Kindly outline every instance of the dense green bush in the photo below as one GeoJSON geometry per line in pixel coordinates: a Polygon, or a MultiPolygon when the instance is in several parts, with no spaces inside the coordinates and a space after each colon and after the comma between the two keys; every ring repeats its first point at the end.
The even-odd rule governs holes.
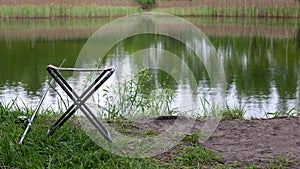
{"type": "Polygon", "coordinates": [[[138,0],[138,1],[142,7],[144,9],[148,9],[153,8],[156,4],[156,0],[138,0]]]}

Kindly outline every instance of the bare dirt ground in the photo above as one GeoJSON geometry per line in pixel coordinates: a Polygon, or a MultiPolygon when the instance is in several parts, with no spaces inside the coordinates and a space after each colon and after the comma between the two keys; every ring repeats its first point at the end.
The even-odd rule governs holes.
{"type": "Polygon", "coordinates": [[[291,160],[291,168],[300,168],[300,118],[282,118],[280,119],[257,120],[241,121],[222,121],[213,135],[208,141],[204,143],[204,146],[211,150],[218,152],[225,152],[221,155],[226,161],[226,163],[233,163],[237,160],[243,164],[255,163],[253,164],[261,165],[271,161],[275,161],[282,156],[291,160]]]}
{"type": "MultiPolygon", "coordinates": [[[[254,164],[261,168],[266,168],[268,163],[272,162],[277,163],[281,157],[289,162],[284,167],[293,168],[300,168],[300,117],[295,118],[262,119],[252,120],[237,120],[221,121],[214,133],[208,140],[203,143],[195,143],[204,147],[205,148],[218,153],[224,160],[223,165],[227,166],[239,163],[239,167],[243,168],[245,165],[254,164]]],[[[155,130],[159,132],[166,131],[174,122],[178,118],[175,116],[165,116],[152,119],[150,119],[134,126],[135,133],[138,133],[138,130],[155,130]]],[[[191,133],[200,133],[204,122],[197,119],[191,133]]],[[[167,152],[160,155],[158,158],[172,158],[172,152],[167,152]]],[[[183,140],[183,145],[179,146],[185,146],[185,144],[191,144],[187,141],[183,140]]]]}

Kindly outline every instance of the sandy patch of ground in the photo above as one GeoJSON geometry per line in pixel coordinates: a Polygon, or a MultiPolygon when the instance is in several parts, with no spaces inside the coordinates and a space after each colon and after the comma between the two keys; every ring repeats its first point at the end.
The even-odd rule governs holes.
{"type": "MultiPolygon", "coordinates": [[[[264,168],[271,162],[277,163],[280,157],[283,157],[291,162],[287,165],[292,168],[300,168],[300,117],[295,118],[289,118],[246,120],[229,120],[221,121],[214,133],[208,140],[203,143],[196,143],[197,145],[201,145],[205,148],[215,152],[220,153],[220,155],[224,160],[224,165],[233,165],[239,163],[240,167],[251,164],[264,168]]],[[[137,134],[145,130],[154,130],[160,133],[161,132],[166,130],[173,124],[177,117],[175,116],[165,116],[151,119],[137,123],[130,133],[134,133],[137,134]]],[[[200,133],[204,122],[200,120],[196,120],[191,133],[200,133]]],[[[160,155],[158,158],[171,158],[171,152],[167,152],[160,155]]],[[[189,143],[184,140],[180,146],[184,146],[189,143]]],[[[113,125],[121,127],[115,124],[113,125]]]]}
{"type": "Polygon", "coordinates": [[[232,163],[238,161],[244,164],[248,163],[261,164],[276,160],[281,156],[285,156],[293,161],[293,168],[300,168],[300,118],[281,118],[279,119],[257,120],[237,121],[239,120],[229,121],[222,121],[219,125],[212,137],[208,141],[204,143],[204,146],[211,150],[218,152],[225,152],[221,155],[228,163],[232,163]]]}

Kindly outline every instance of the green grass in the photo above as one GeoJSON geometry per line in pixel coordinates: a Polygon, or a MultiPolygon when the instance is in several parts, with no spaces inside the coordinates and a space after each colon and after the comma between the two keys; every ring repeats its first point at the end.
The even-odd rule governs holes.
{"type": "MultiPolygon", "coordinates": [[[[66,5],[55,5],[51,4],[49,5],[26,5],[8,6],[6,5],[0,6],[0,18],[38,18],[61,17],[106,17],[125,16],[130,14],[142,12],[144,10],[138,6],[134,7],[116,6],[109,6],[87,5],[78,6],[66,5]]],[[[197,7],[179,8],[156,8],[152,9],[152,12],[161,12],[179,16],[227,16],[234,17],[238,16],[247,17],[280,17],[284,18],[289,17],[299,17],[300,11],[300,6],[286,7],[277,6],[265,7],[223,7],[201,6],[195,6],[197,7]]],[[[145,3],[146,5],[149,3],[145,3]]]]}
{"type": "Polygon", "coordinates": [[[109,6],[87,5],[78,6],[64,5],[56,5],[50,4],[52,5],[40,5],[42,6],[34,5],[30,5],[8,6],[0,6],[0,18],[38,18],[61,17],[109,17],[124,16],[140,12],[140,7],[133,7],[113,6],[109,6]]]}
{"type": "Polygon", "coordinates": [[[293,159],[292,161],[288,155],[282,155],[274,162],[269,162],[268,164],[268,168],[271,169],[278,169],[291,168],[290,166],[292,162],[293,164],[293,159]]]}
{"type": "Polygon", "coordinates": [[[290,109],[290,110],[286,112],[282,111],[270,112],[265,112],[266,119],[267,118],[286,118],[295,117],[299,116],[299,112],[300,114],[299,110],[297,110],[294,108],[290,109]]]}
{"type": "MultiPolygon", "coordinates": [[[[18,107],[15,103],[5,106],[0,103],[0,168],[233,168],[241,165],[240,163],[224,165],[225,161],[217,154],[209,150],[202,147],[199,141],[199,137],[201,137],[202,133],[192,133],[186,136],[177,146],[166,152],[157,156],[149,158],[131,158],[118,156],[106,151],[94,143],[79,126],[75,116],[68,121],[50,137],[47,137],[45,133],[48,127],[52,125],[54,121],[59,117],[60,113],[56,113],[49,111],[39,114],[35,120],[23,144],[19,146],[18,142],[24,130],[25,125],[21,123],[16,123],[17,116],[22,115],[30,116],[33,110],[18,107]]],[[[282,156],[274,161],[266,163],[269,168],[284,168],[289,166],[293,161],[287,156],[282,156]]],[[[118,125],[116,127],[124,130],[124,133],[130,133],[130,127],[136,124],[119,119],[118,125]]],[[[146,129],[141,132],[141,136],[154,136],[159,133],[153,129],[146,129]]],[[[242,164],[247,168],[257,168],[257,166],[252,164],[242,164]]]]}
{"type": "Polygon", "coordinates": [[[216,165],[223,161],[220,157],[217,156],[212,152],[203,148],[204,147],[199,146],[193,147],[188,147],[190,146],[183,148],[180,152],[175,158],[174,161],[181,166],[189,166],[189,168],[203,168],[204,166],[213,164],[216,165]]]}
{"type": "MultiPolygon", "coordinates": [[[[0,168],[183,168],[195,165],[195,161],[198,160],[198,165],[212,165],[215,163],[215,159],[219,159],[216,154],[213,153],[198,146],[185,148],[175,148],[171,151],[174,155],[171,160],[157,157],[137,159],[118,156],[104,150],[95,144],[75,122],[74,118],[66,123],[62,128],[58,129],[54,135],[48,138],[45,134],[46,130],[59,115],[51,112],[38,115],[33,124],[22,146],[18,142],[24,130],[24,124],[15,123],[18,115],[31,115],[33,111],[27,110],[23,110],[19,108],[13,108],[16,110],[11,110],[11,107],[0,104],[0,168]],[[174,163],[174,158],[177,161],[174,163]]],[[[145,130],[144,135],[152,135],[156,133],[151,130],[145,130]]]]}
{"type": "Polygon", "coordinates": [[[241,119],[244,119],[244,114],[245,116],[246,110],[245,111],[244,107],[240,106],[231,107],[228,105],[225,106],[227,107],[223,110],[222,114],[222,118],[220,119],[225,120],[241,119]]]}
{"type": "MultiPolygon", "coordinates": [[[[17,116],[24,115],[31,116],[33,112],[24,105],[22,109],[14,101],[10,104],[5,106],[0,103],[0,168],[204,168],[220,168],[224,167],[226,168],[231,167],[224,165],[224,160],[216,153],[202,147],[199,140],[203,133],[192,133],[186,136],[179,145],[175,146],[169,151],[157,156],[149,158],[131,158],[114,155],[95,144],[80,127],[75,115],[68,121],[49,138],[45,134],[48,127],[59,117],[60,113],[49,111],[38,114],[27,136],[23,145],[18,144],[20,137],[24,131],[25,123],[16,123],[17,116]]],[[[138,97],[140,91],[149,92],[151,86],[148,85],[152,80],[151,72],[143,69],[134,77],[136,78],[126,82],[129,86],[123,85],[126,90],[125,95],[132,99],[131,106],[136,110],[142,107],[148,107],[149,99],[138,97]],[[148,86],[149,90],[139,90],[144,85],[148,86]],[[144,103],[142,99],[146,99],[144,103]]],[[[131,134],[132,137],[138,136],[145,137],[159,135],[158,131],[154,129],[143,129],[141,133],[133,133],[129,130],[135,128],[135,122],[123,120],[121,112],[116,112],[116,116],[107,118],[112,123],[116,124],[116,129],[125,134],[131,134]]],[[[243,119],[245,112],[243,107],[231,107],[227,105],[222,115],[222,119],[230,120],[233,119],[243,119]]],[[[277,165],[288,166],[292,161],[285,157],[280,157],[277,162],[269,163],[269,167],[277,165]]],[[[169,100],[167,105],[173,96],[173,93],[167,93],[169,100]]],[[[109,111],[114,112],[114,107],[111,102],[109,111]]],[[[209,103],[204,99],[201,103],[204,106],[209,103]]],[[[246,165],[246,168],[255,168],[255,165],[246,165]]],[[[165,100],[160,97],[159,100],[165,100]]],[[[120,103],[125,104],[125,102],[120,103]]]]}
{"type": "Polygon", "coordinates": [[[101,112],[99,112],[100,116],[104,117],[108,120],[112,120],[124,117],[128,118],[145,117],[155,117],[161,115],[172,115],[178,112],[170,107],[173,100],[175,92],[169,87],[164,88],[160,85],[153,84],[154,77],[150,69],[145,69],[141,68],[137,74],[133,77],[129,77],[125,80],[121,82],[116,83],[115,86],[110,86],[102,90],[104,92],[103,96],[104,105],[100,106],[102,107],[101,112]],[[118,97],[110,97],[113,95],[118,97]],[[123,115],[125,111],[127,114],[123,115]]]}
{"type": "Polygon", "coordinates": [[[275,6],[271,7],[223,7],[201,6],[196,6],[198,7],[182,8],[165,8],[155,9],[151,11],[167,13],[174,15],[183,16],[227,16],[234,17],[238,16],[247,17],[299,17],[300,11],[300,6],[288,7],[275,6]]]}
{"type": "Polygon", "coordinates": [[[23,145],[19,145],[18,142],[23,131],[24,131],[23,124],[16,124],[15,121],[18,115],[23,113],[19,110],[12,111],[0,104],[0,122],[1,120],[0,129],[0,168],[145,168],[142,166],[149,166],[152,168],[156,168],[154,165],[149,164],[154,160],[148,159],[133,159],[116,156],[107,152],[96,145],[79,127],[69,122],[68,122],[51,137],[45,137],[45,131],[46,127],[51,125],[53,119],[57,117],[55,114],[39,114],[27,136],[23,145]]]}

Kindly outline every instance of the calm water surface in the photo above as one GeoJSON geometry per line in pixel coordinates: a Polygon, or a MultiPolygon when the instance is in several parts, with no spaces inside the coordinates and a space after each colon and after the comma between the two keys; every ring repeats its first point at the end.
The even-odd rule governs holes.
{"type": "MultiPolygon", "coordinates": [[[[226,104],[233,106],[245,106],[247,117],[265,117],[265,112],[288,111],[293,108],[300,109],[300,27],[297,20],[260,19],[204,18],[187,18],[204,32],[215,47],[224,66],[227,84],[226,97],[226,104]]],[[[7,104],[15,99],[19,105],[28,105],[34,108],[37,104],[50,79],[45,69],[48,64],[58,65],[66,58],[65,67],[73,67],[83,46],[91,34],[105,24],[111,21],[111,19],[57,19],[53,20],[22,20],[0,21],[0,103],[7,104]]],[[[209,78],[200,60],[194,60],[193,53],[182,43],[174,39],[159,35],[146,34],[129,37],[116,45],[105,58],[104,62],[108,65],[113,65],[130,54],[145,48],[153,47],[169,51],[177,55],[188,64],[196,77],[202,98],[209,97],[211,91],[207,90],[209,83],[209,78]]],[[[44,107],[51,107],[57,110],[59,97],[52,91],[47,95],[44,107]]],[[[172,82],[164,81],[168,75],[161,72],[156,72],[157,82],[163,84],[172,82]]],[[[71,74],[66,74],[71,83],[76,81],[71,74]]],[[[171,84],[176,92],[180,92],[178,84],[171,84]]]]}

